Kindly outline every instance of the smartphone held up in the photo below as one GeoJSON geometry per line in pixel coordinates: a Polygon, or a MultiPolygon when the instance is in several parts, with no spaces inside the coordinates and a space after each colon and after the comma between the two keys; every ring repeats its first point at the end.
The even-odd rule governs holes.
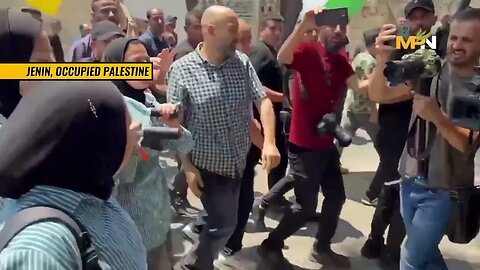
{"type": "Polygon", "coordinates": [[[348,25],[349,21],[348,10],[348,8],[344,7],[345,8],[326,9],[319,13],[315,15],[315,22],[317,26],[322,26],[339,25],[343,26],[348,25]]]}

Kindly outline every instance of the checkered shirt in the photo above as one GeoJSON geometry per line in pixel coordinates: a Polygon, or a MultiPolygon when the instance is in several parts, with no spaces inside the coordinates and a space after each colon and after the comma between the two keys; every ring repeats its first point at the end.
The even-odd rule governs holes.
{"type": "Polygon", "coordinates": [[[199,52],[200,44],[196,50],[174,62],[168,75],[167,80],[168,90],[167,99],[169,103],[181,103],[183,108],[189,110],[186,119],[186,127],[193,133],[194,147],[191,153],[191,157],[193,164],[200,168],[225,176],[235,178],[240,178],[245,167],[247,154],[251,145],[249,131],[249,127],[252,118],[251,111],[253,102],[257,103],[266,96],[261,83],[251,63],[246,55],[237,51],[234,55],[228,58],[223,64],[215,66],[203,59],[199,52]]]}

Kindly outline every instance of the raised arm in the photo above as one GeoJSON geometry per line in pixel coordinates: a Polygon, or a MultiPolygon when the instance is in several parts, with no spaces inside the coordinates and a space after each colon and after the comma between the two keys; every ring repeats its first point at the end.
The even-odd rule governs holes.
{"type": "Polygon", "coordinates": [[[384,70],[388,61],[390,60],[391,54],[395,49],[387,44],[388,42],[395,39],[395,35],[396,29],[395,25],[388,24],[383,26],[376,40],[377,57],[377,64],[373,70],[368,91],[368,95],[372,101],[385,104],[390,103],[394,103],[406,100],[411,99],[412,95],[410,94],[411,88],[404,84],[392,87],[387,85],[387,80],[384,74],[384,70]]]}

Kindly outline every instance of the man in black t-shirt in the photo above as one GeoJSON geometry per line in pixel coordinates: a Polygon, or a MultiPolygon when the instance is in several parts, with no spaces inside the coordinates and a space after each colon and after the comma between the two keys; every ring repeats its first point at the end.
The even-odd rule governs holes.
{"type": "MultiPolygon", "coordinates": [[[[284,99],[283,94],[283,72],[281,64],[277,60],[277,50],[280,45],[284,26],[284,18],[279,14],[271,13],[266,15],[260,25],[259,40],[252,47],[252,51],[250,59],[256,71],[258,76],[264,87],[267,95],[273,103],[276,119],[276,139],[277,147],[282,157],[279,165],[268,174],[268,187],[272,188],[278,181],[284,177],[288,163],[284,139],[280,117],[280,113],[284,99]]],[[[260,121],[259,114],[255,108],[254,113],[255,118],[260,121]]],[[[285,206],[286,201],[285,199],[275,203],[285,206]]]]}
{"type": "MultiPolygon", "coordinates": [[[[389,104],[380,104],[378,120],[380,127],[377,137],[380,159],[380,164],[369,188],[366,193],[366,197],[361,201],[368,205],[376,205],[377,199],[385,182],[391,181],[399,179],[399,175],[397,170],[399,159],[405,144],[410,116],[412,111],[412,102],[411,97],[405,97],[401,99],[392,100],[389,104]]],[[[420,30],[430,32],[437,19],[435,12],[434,5],[432,0],[413,0],[405,6],[405,12],[406,24],[408,24],[412,33],[418,33],[420,30]]],[[[407,53],[399,50],[393,58],[398,58],[407,53]]]]}
{"type": "MultiPolygon", "coordinates": [[[[380,128],[376,140],[380,161],[377,171],[366,193],[366,197],[361,201],[365,204],[377,206],[371,224],[371,232],[361,251],[362,256],[369,258],[380,258],[380,262],[383,267],[389,269],[398,269],[400,254],[400,247],[405,235],[405,230],[402,218],[400,214],[400,198],[398,184],[394,184],[400,177],[398,170],[399,161],[406,143],[413,103],[410,93],[393,97],[389,101],[371,94],[385,85],[376,84],[372,83],[369,90],[369,97],[373,100],[380,103],[378,121],[380,128]],[[384,245],[384,235],[389,226],[387,241],[384,245]]],[[[434,5],[432,0],[412,0],[405,6],[405,19],[413,34],[421,30],[429,32],[436,21],[434,5]]],[[[403,55],[414,51],[396,50],[391,58],[398,59],[403,55]]],[[[377,70],[383,67],[378,65],[386,61],[377,56],[377,70]]],[[[428,90],[431,79],[421,81],[428,90]]]]}

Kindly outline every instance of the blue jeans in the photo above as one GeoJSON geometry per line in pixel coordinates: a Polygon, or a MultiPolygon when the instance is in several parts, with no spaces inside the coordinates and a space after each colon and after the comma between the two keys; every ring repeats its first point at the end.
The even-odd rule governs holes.
{"type": "Polygon", "coordinates": [[[422,187],[412,181],[408,180],[401,183],[401,211],[403,218],[407,235],[404,241],[401,251],[400,270],[448,270],[447,266],[439,249],[438,246],[446,232],[451,212],[451,201],[448,191],[431,189],[422,187]]]}

